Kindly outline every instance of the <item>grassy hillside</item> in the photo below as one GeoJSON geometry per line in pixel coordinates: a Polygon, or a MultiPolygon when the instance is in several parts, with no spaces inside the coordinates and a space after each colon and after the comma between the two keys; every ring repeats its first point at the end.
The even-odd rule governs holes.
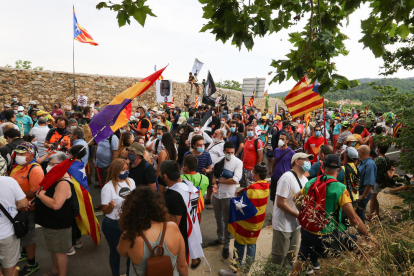
{"type": "MultiPolygon", "coordinates": [[[[414,78],[407,78],[403,79],[393,78],[383,78],[379,79],[363,78],[358,80],[361,84],[357,87],[346,90],[339,90],[335,92],[325,94],[326,99],[333,101],[337,101],[343,99],[341,98],[349,99],[353,101],[360,101],[362,102],[371,101],[372,98],[381,95],[372,89],[368,84],[369,83],[374,82],[378,84],[391,86],[397,88],[401,92],[414,92],[414,78]]],[[[285,97],[289,91],[284,92],[269,94],[272,97],[285,97]]]]}

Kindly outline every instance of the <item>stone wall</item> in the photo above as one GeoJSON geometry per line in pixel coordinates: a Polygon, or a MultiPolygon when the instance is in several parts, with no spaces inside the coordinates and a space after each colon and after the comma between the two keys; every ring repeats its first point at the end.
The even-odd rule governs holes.
{"type": "MultiPolygon", "coordinates": [[[[38,106],[47,107],[50,111],[55,101],[61,102],[62,106],[66,104],[70,104],[70,100],[73,99],[73,74],[65,72],[39,71],[19,69],[5,68],[0,67],[0,103],[11,103],[11,95],[17,94],[21,102],[26,106],[30,100],[35,100],[38,106]]],[[[117,95],[140,80],[140,78],[108,76],[85,74],[75,74],[76,95],[81,94],[88,97],[88,105],[96,100],[100,100],[103,106],[109,102],[117,95]]],[[[194,101],[196,94],[190,91],[190,85],[186,83],[173,82],[173,95],[175,98],[174,104],[182,106],[186,94],[191,94],[190,99],[194,101]]],[[[133,106],[136,107],[142,105],[152,106],[157,105],[156,100],[156,91],[154,83],[145,93],[133,100],[133,106]]],[[[229,106],[233,108],[238,105],[242,104],[242,93],[238,91],[218,88],[218,93],[222,95],[227,95],[229,106]]],[[[274,98],[269,98],[269,106],[273,111],[276,101],[284,106],[283,102],[274,98]]],[[[255,99],[255,105],[263,109],[265,105],[265,98],[255,99]]],[[[245,98],[247,105],[249,98],[245,98]]]]}

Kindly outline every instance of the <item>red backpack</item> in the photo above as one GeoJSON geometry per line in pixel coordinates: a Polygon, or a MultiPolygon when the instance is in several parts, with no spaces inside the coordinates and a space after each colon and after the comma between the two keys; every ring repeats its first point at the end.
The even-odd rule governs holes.
{"type": "Polygon", "coordinates": [[[329,185],[333,182],[337,182],[337,180],[333,178],[326,181],[323,180],[323,175],[317,177],[317,180],[309,187],[304,199],[302,206],[300,210],[298,219],[301,226],[306,230],[312,232],[316,232],[320,231],[325,228],[329,221],[326,217],[325,204],[326,194],[326,190],[329,185]]]}

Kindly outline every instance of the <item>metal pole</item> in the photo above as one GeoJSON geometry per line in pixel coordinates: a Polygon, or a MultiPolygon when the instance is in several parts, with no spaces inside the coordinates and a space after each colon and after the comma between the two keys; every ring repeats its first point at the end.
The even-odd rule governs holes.
{"type": "Polygon", "coordinates": [[[324,96],[323,98],[323,111],[324,125],[324,131],[323,136],[324,134],[324,138],[326,141],[326,129],[325,114],[325,105],[324,96]]]}
{"type": "Polygon", "coordinates": [[[74,58],[74,40],[76,39],[73,39],[73,83],[74,95],[74,99],[76,99],[76,94],[75,79],[75,73],[74,58]]]}

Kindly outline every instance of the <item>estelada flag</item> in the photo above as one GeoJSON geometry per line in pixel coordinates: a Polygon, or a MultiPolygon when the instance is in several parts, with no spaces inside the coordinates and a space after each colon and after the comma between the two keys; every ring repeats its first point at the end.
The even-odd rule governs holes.
{"type": "Polygon", "coordinates": [[[263,225],[265,217],[265,211],[268,199],[269,191],[269,183],[265,180],[254,183],[240,192],[244,191],[243,195],[239,197],[233,197],[230,202],[230,206],[228,226],[228,230],[234,237],[239,244],[256,244],[259,235],[263,225]]]}
{"type": "Polygon", "coordinates": [[[62,179],[62,178],[68,170],[75,160],[76,159],[72,159],[68,158],[62,162],[52,167],[52,169],[46,174],[44,178],[39,184],[42,190],[46,190],[50,188],[51,186],[57,182],[62,179]]]}
{"type": "Polygon", "coordinates": [[[255,90],[254,90],[250,99],[249,98],[248,106],[251,107],[254,105],[255,95],[255,90]]]}
{"type": "Polygon", "coordinates": [[[93,40],[92,36],[88,33],[86,29],[85,29],[79,24],[78,24],[74,8],[73,6],[73,15],[74,33],[74,39],[80,42],[84,43],[88,43],[92,45],[97,46],[98,44],[93,40]]]}
{"type": "Polygon", "coordinates": [[[70,176],[75,189],[79,205],[79,213],[76,219],[77,225],[80,230],[82,235],[90,235],[94,241],[95,245],[99,245],[101,239],[99,223],[95,215],[92,199],[90,193],[85,170],[83,162],[75,161],[68,170],[68,173],[70,176]]]}
{"type": "Polygon", "coordinates": [[[293,119],[297,117],[317,109],[323,107],[323,98],[318,93],[318,89],[319,85],[315,83],[311,84],[311,80],[305,75],[288,93],[284,100],[288,108],[289,112],[293,119]]]}
{"type": "Polygon", "coordinates": [[[89,124],[93,136],[97,135],[94,140],[96,144],[105,139],[115,132],[117,130],[127,124],[131,115],[132,108],[131,103],[134,98],[144,93],[159,77],[162,74],[166,67],[165,67],[138,82],[118,95],[96,115],[95,115],[89,124]],[[108,126],[103,129],[98,135],[97,133],[109,122],[110,122],[108,126]]]}

